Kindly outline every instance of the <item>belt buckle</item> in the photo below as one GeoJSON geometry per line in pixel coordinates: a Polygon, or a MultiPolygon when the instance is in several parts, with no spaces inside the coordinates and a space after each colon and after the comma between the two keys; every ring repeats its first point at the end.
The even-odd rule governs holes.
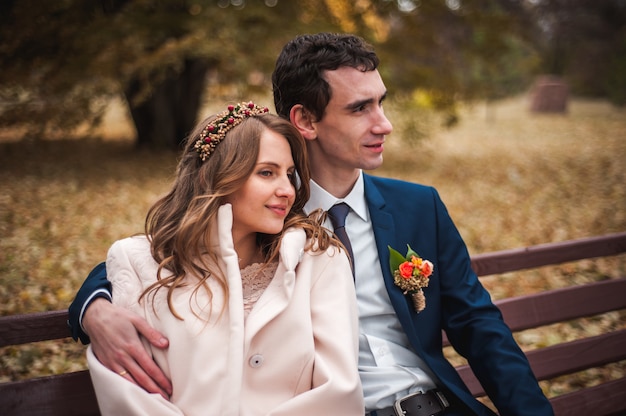
{"type": "MultiPolygon", "coordinates": [[[[406,415],[405,411],[402,407],[402,403],[416,396],[424,394],[423,392],[415,392],[417,393],[410,394],[395,401],[393,408],[394,412],[395,412],[396,416],[404,416],[406,415]]],[[[448,401],[441,391],[437,390],[431,390],[430,392],[434,393],[434,395],[438,401],[443,410],[444,410],[450,407],[450,405],[448,401]]]]}
{"type": "Polygon", "coordinates": [[[402,403],[407,400],[413,397],[424,393],[420,392],[415,392],[417,393],[410,394],[399,399],[395,401],[393,408],[396,415],[397,416],[404,416],[405,412],[402,407],[402,403]]]}

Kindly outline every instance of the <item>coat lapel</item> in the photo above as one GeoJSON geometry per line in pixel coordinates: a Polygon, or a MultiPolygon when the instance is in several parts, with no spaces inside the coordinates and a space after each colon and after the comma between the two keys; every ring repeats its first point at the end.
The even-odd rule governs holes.
{"type": "Polygon", "coordinates": [[[280,251],[280,261],[274,277],[253,308],[246,321],[245,342],[246,349],[248,347],[251,340],[258,331],[282,312],[288,305],[294,291],[296,275],[296,268],[301,259],[306,241],[306,233],[301,229],[289,229],[285,233],[282,239],[280,251]]]}

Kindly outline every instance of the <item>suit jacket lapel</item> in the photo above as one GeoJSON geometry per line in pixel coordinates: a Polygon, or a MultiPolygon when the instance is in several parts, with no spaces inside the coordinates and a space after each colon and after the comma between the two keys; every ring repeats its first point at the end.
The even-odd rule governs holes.
{"type": "MultiPolygon", "coordinates": [[[[391,302],[396,312],[397,316],[409,339],[414,343],[419,341],[415,328],[412,315],[415,314],[410,308],[405,296],[399,288],[394,284],[389,265],[389,246],[402,252],[408,242],[401,242],[400,246],[396,246],[395,229],[395,218],[392,212],[392,206],[387,204],[384,197],[373,181],[371,176],[364,174],[364,183],[365,195],[371,219],[384,280],[391,302]]],[[[395,213],[397,217],[401,218],[400,213],[395,213]]],[[[419,349],[419,344],[414,346],[419,349]]]]}

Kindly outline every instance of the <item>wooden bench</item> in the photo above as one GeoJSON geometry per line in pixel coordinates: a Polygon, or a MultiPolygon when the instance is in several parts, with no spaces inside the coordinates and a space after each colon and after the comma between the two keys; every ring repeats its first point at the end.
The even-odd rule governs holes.
{"type": "MultiPolygon", "coordinates": [[[[506,322],[514,333],[524,330],[620,310],[626,309],[626,276],[587,284],[552,290],[530,295],[504,299],[495,302],[501,310],[506,322]]],[[[626,232],[609,235],[484,254],[472,257],[473,268],[479,277],[580,260],[626,253],[626,232]]],[[[626,360],[626,328],[616,331],[529,351],[525,353],[538,380],[546,380],[588,369],[626,360]]],[[[622,373],[622,378],[555,397],[551,401],[556,415],[571,416],[600,416],[626,413],[626,375],[622,373]]],[[[485,396],[485,392],[469,367],[465,365],[456,368],[475,397],[485,396]]],[[[444,346],[448,344],[444,333],[444,346]]]]}
{"type": "MultiPolygon", "coordinates": [[[[0,384],[0,415],[25,416],[83,416],[100,415],[90,377],[87,370],[77,372],[43,377],[0,384]]],[[[0,347],[50,340],[70,338],[67,322],[68,316],[67,310],[0,317],[0,347]]]]}
{"type": "MultiPolygon", "coordinates": [[[[626,278],[619,278],[497,301],[507,323],[514,332],[587,316],[626,309],[626,278]]],[[[86,416],[100,414],[88,371],[70,373],[4,383],[0,384],[0,414],[19,416],[75,415],[86,416]]],[[[626,232],[609,235],[472,256],[472,266],[479,276],[484,276],[580,260],[626,253],[626,232]]],[[[585,338],[527,352],[530,363],[540,381],[626,359],[626,329],[585,338]]],[[[626,375],[619,379],[552,398],[556,415],[589,415],[600,416],[626,412],[626,375]]],[[[69,334],[66,323],[67,311],[57,311],[0,317],[0,347],[67,338],[69,334]]],[[[476,398],[485,393],[468,366],[459,366],[458,371],[476,398]]]]}

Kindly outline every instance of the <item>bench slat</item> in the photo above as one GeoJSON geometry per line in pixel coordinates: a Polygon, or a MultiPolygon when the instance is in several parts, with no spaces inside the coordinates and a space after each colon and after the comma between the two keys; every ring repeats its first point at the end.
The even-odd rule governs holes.
{"type": "Polygon", "coordinates": [[[626,378],[623,378],[602,384],[555,397],[551,401],[556,416],[579,416],[602,415],[623,415],[626,411],[626,378]]]}
{"type": "Polygon", "coordinates": [[[602,365],[626,359],[626,329],[624,329],[573,341],[527,352],[527,356],[536,375],[539,380],[544,380],[602,365]]]}
{"type": "Polygon", "coordinates": [[[18,414],[22,416],[83,416],[100,415],[95,394],[88,371],[84,370],[77,372],[0,384],[0,409],[7,415],[18,414]]]}
{"type": "Polygon", "coordinates": [[[507,323],[513,332],[546,325],[623,309],[626,309],[626,278],[601,281],[583,285],[575,286],[507,299],[502,299],[496,303],[502,312],[507,323]]]}
{"type": "Polygon", "coordinates": [[[506,250],[490,253],[473,255],[471,260],[473,269],[478,276],[497,274],[549,265],[554,265],[567,262],[585,259],[615,255],[626,252],[626,231],[602,236],[585,238],[557,243],[547,243],[519,249],[506,250]]]}
{"type": "MultiPolygon", "coordinates": [[[[626,359],[626,329],[560,344],[544,348],[529,351],[525,353],[538,380],[544,380],[602,365],[626,359]]],[[[468,365],[456,367],[459,374],[475,397],[485,395],[484,390],[468,365]]]]}
{"type": "Polygon", "coordinates": [[[0,347],[11,345],[18,345],[33,342],[68,338],[70,334],[67,324],[68,314],[68,310],[61,310],[57,311],[52,311],[0,317],[0,347]]]}
{"type": "MultiPolygon", "coordinates": [[[[494,303],[499,307],[508,326],[514,332],[546,325],[623,309],[626,309],[626,278],[619,278],[585,284],[547,291],[534,294],[498,300],[494,303]]],[[[442,333],[444,347],[450,345],[445,333],[442,333]]]]}

